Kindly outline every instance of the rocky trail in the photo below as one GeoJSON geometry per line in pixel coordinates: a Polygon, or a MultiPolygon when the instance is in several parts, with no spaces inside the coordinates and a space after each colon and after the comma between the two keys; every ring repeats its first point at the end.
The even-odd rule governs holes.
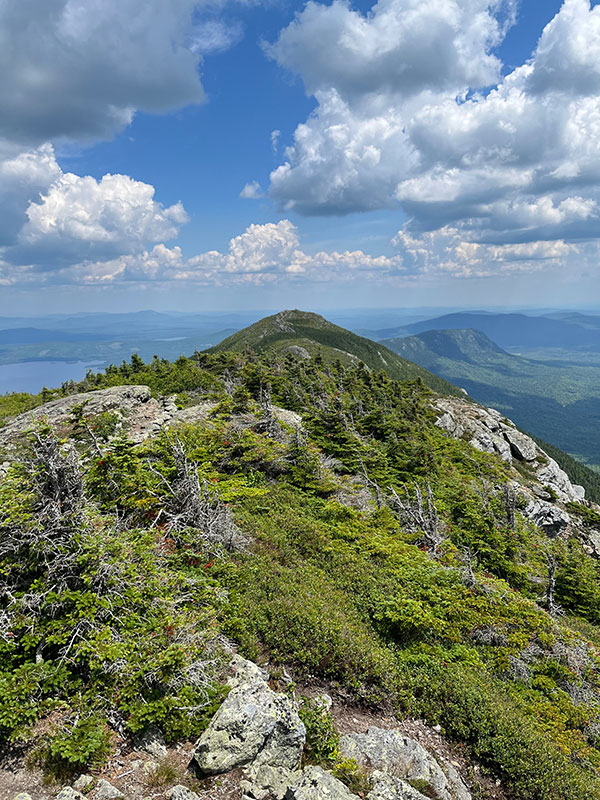
{"type": "Polygon", "coordinates": [[[307,731],[298,714],[297,694],[291,686],[283,691],[272,690],[267,670],[234,654],[230,664],[229,693],[198,742],[167,748],[159,730],[154,727],[136,742],[121,741],[107,766],[95,774],[80,775],[68,785],[45,784],[41,773],[24,765],[18,758],[0,768],[0,800],[151,800],[359,800],[473,800],[485,788],[489,800],[504,800],[503,789],[487,778],[436,730],[418,720],[399,720],[342,705],[323,692],[313,691],[314,699],[330,710],[339,734],[339,756],[360,778],[363,785],[354,792],[328,770],[313,764],[302,764],[307,731]],[[473,795],[470,787],[476,787],[478,794],[473,795]]]}

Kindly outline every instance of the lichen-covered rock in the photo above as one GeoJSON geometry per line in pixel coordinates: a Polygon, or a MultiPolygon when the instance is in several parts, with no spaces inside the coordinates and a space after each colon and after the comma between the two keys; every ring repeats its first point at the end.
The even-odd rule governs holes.
{"type": "Polygon", "coordinates": [[[200,800],[199,796],[188,788],[182,785],[177,785],[167,791],[166,796],[167,800],[200,800]]]}
{"type": "Polygon", "coordinates": [[[296,782],[289,787],[285,796],[285,800],[358,800],[357,796],[351,793],[349,789],[344,784],[329,773],[317,766],[310,766],[303,771],[296,782]]]}
{"type": "Polygon", "coordinates": [[[202,775],[220,774],[241,766],[251,766],[255,773],[263,767],[293,771],[299,766],[306,735],[305,729],[290,698],[272,691],[263,678],[258,676],[233,688],[198,741],[193,760],[193,766],[202,775]]]}
{"type": "Polygon", "coordinates": [[[387,774],[380,771],[376,771],[372,774],[373,788],[367,796],[367,800],[428,800],[428,798],[419,791],[404,780],[387,774]]]}
{"type": "Polygon", "coordinates": [[[441,800],[470,800],[470,795],[465,785],[456,773],[448,775],[437,760],[418,742],[404,735],[401,731],[381,729],[373,726],[365,733],[348,734],[340,738],[340,754],[346,758],[353,758],[359,765],[371,768],[405,780],[422,780],[429,784],[441,800]]]}
{"type": "Polygon", "coordinates": [[[553,504],[539,499],[532,499],[527,506],[524,512],[526,516],[548,536],[553,538],[560,535],[568,526],[570,522],[570,517],[567,512],[553,504]]]}
{"type": "Polygon", "coordinates": [[[25,792],[21,792],[16,795],[13,799],[14,800],[32,800],[32,799],[31,795],[25,792]]]}
{"type": "Polygon", "coordinates": [[[264,798],[279,800],[283,800],[287,792],[289,786],[296,782],[300,773],[298,769],[290,770],[265,764],[255,763],[245,770],[247,778],[244,782],[248,796],[256,800],[264,800],[264,798]]]}
{"type": "Polygon", "coordinates": [[[163,734],[156,726],[151,725],[140,736],[135,739],[134,744],[136,749],[146,752],[154,758],[159,760],[165,758],[167,754],[167,749],[163,734]]]}
{"type": "MultiPolygon", "coordinates": [[[[86,800],[85,795],[71,787],[65,787],[60,791],[56,797],[56,800],[86,800]]],[[[14,799],[17,800],[17,798],[14,799]]]]}
{"type": "Polygon", "coordinates": [[[97,785],[95,795],[95,800],[123,800],[123,793],[109,782],[104,779],[100,779],[97,785]]]}
{"type": "Polygon", "coordinates": [[[95,778],[88,774],[82,774],[74,781],[73,786],[74,789],[80,792],[85,793],[89,792],[95,785],[95,778]]]}
{"type": "Polygon", "coordinates": [[[227,681],[227,685],[232,689],[245,684],[250,684],[256,682],[261,682],[266,683],[269,678],[268,672],[253,662],[246,659],[236,653],[231,658],[229,666],[232,673],[227,681]]]}

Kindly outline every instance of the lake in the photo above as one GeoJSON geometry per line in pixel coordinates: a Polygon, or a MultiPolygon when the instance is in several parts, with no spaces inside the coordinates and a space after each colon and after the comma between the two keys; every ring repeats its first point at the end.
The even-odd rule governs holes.
{"type": "Polygon", "coordinates": [[[102,367],[105,362],[91,361],[78,361],[74,362],[58,361],[30,361],[19,363],[0,365],[0,394],[12,392],[23,392],[38,393],[43,387],[54,388],[69,380],[79,381],[83,379],[88,369],[102,367]]]}

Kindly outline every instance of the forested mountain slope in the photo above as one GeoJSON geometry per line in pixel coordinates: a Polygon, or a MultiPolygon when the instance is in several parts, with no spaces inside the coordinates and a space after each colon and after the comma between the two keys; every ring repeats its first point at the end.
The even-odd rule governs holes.
{"type": "Polygon", "coordinates": [[[295,310],[288,310],[266,318],[234,334],[213,347],[208,352],[245,352],[249,351],[262,352],[269,350],[281,354],[290,352],[298,357],[319,355],[324,361],[331,362],[339,361],[351,367],[361,361],[374,370],[385,370],[390,377],[400,380],[413,380],[419,377],[432,389],[442,394],[461,394],[457,388],[413,362],[400,357],[386,347],[337,326],[317,314],[295,310]]]}

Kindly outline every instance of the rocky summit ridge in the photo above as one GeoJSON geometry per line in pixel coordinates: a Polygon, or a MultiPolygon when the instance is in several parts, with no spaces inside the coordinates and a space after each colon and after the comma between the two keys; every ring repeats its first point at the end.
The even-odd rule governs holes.
{"type": "Polygon", "coordinates": [[[287,311],[241,335],[238,347],[145,365],[139,358],[86,379],[78,388],[11,419],[0,431],[0,736],[7,746],[0,762],[0,800],[448,800],[585,800],[600,795],[600,592],[600,509],[545,450],[498,411],[475,404],[460,391],[434,393],[412,372],[404,383],[367,364],[368,350],[347,361],[332,356],[357,345],[351,334],[340,339],[320,317],[287,311]]]}
{"type": "MultiPolygon", "coordinates": [[[[438,416],[436,425],[454,438],[467,441],[479,451],[498,456],[510,466],[523,465],[529,470],[526,478],[513,468],[513,484],[528,500],[524,513],[549,536],[557,536],[573,524],[565,504],[585,501],[585,488],[572,483],[568,475],[531,437],[517,429],[514,423],[496,410],[454,397],[435,397],[430,403],[438,416]]],[[[0,454],[8,455],[27,430],[43,421],[64,434],[73,435],[77,424],[77,412],[90,421],[106,414],[115,415],[114,436],[125,435],[132,443],[140,443],[166,429],[183,424],[197,424],[207,419],[217,403],[205,402],[178,409],[175,395],[153,397],[149,386],[129,385],[70,395],[50,402],[16,417],[0,430],[0,454]]],[[[280,421],[301,429],[302,417],[296,412],[274,407],[274,412],[280,421]]],[[[586,534],[585,543],[590,551],[600,555],[600,533],[592,531],[586,534]]]]}

